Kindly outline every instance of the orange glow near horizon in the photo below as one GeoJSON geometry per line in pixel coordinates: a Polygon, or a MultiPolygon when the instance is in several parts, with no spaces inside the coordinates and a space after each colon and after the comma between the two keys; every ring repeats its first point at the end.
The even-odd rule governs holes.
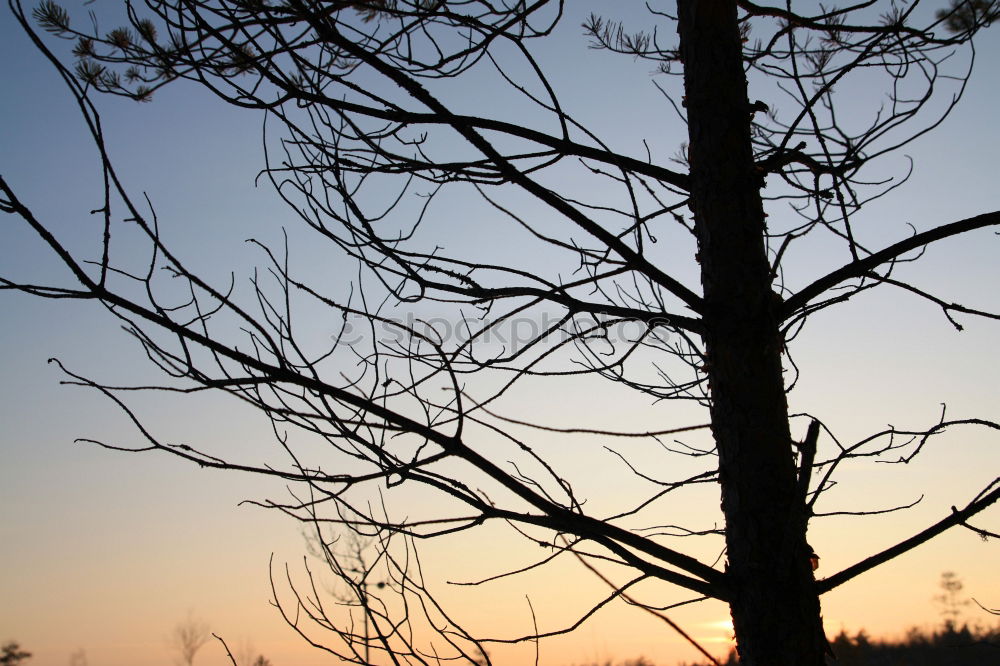
{"type": "Polygon", "coordinates": [[[731,619],[726,619],[702,624],[700,626],[712,629],[713,633],[699,640],[711,643],[722,643],[727,645],[734,646],[735,642],[734,627],[731,619]]]}

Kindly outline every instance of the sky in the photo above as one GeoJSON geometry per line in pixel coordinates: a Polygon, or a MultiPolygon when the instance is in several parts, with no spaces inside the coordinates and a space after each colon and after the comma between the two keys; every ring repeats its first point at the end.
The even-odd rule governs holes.
{"type": "MultiPolygon", "coordinates": [[[[55,302],[0,292],[0,593],[0,640],[14,639],[34,653],[33,666],[63,665],[81,648],[94,666],[151,666],[174,663],[167,636],[189,613],[202,618],[234,647],[250,643],[277,666],[330,663],[285,626],[270,602],[269,561],[281,572],[286,563],[301,581],[306,550],[300,526],[284,517],[240,502],[247,498],[286,497],[282,488],[236,474],[200,470],[164,456],[121,454],[76,441],[79,437],[133,443],[137,433],[114,406],[93,391],[59,384],[64,377],[47,358],[58,358],[70,369],[118,383],[148,381],[156,372],[107,314],[88,304],[55,302]]],[[[792,409],[820,413],[847,442],[893,424],[930,426],[946,403],[949,417],[997,418],[998,324],[965,318],[966,330],[958,334],[932,306],[883,289],[817,316],[796,341],[795,355],[803,376],[790,398],[792,409]]],[[[165,88],[149,105],[102,98],[101,107],[110,152],[133,193],[148,193],[162,222],[164,237],[210,278],[225,283],[231,269],[244,281],[261,256],[241,241],[252,236],[275,242],[297,223],[266,185],[253,186],[261,164],[261,117],[228,108],[191,86],[165,88]]],[[[0,17],[0,173],[74,244],[90,243],[99,190],[93,150],[64,87],[5,10],[0,17]]],[[[911,465],[856,465],[830,494],[830,510],[851,511],[923,500],[915,509],[880,520],[836,516],[816,521],[809,540],[821,557],[820,575],[832,573],[921,529],[965,502],[1000,470],[1000,438],[980,431],[956,429],[936,440],[911,465]]],[[[920,229],[1000,208],[995,159],[1000,147],[993,111],[1000,103],[1000,31],[979,40],[979,63],[965,98],[945,124],[904,149],[917,168],[908,184],[866,209],[866,238],[885,244],[920,229]]],[[[941,618],[932,600],[941,572],[956,571],[967,593],[993,609],[1000,603],[995,545],[955,530],[822,598],[827,628],[898,637],[910,626],[934,626],[941,618]]],[[[477,579],[534,555],[505,534],[489,532],[481,540],[447,540],[425,546],[427,574],[471,626],[518,634],[531,630],[526,594],[543,622],[558,627],[603,594],[600,582],[573,565],[474,592],[442,581],[477,579]]],[[[650,142],[666,154],[684,138],[654,86],[649,64],[590,50],[577,25],[590,4],[580,2],[557,34],[539,49],[564,97],[613,144],[636,150],[647,128],[658,128],[650,142]]],[[[645,656],[663,665],[697,657],[680,639],[640,612],[614,603],[571,636],[542,644],[541,663],[556,665],[645,656]]],[[[169,441],[205,442],[252,456],[268,456],[273,445],[267,420],[220,397],[170,400],[150,394],[132,402],[147,423],[169,441]]],[[[981,309],[1000,310],[997,237],[983,232],[936,246],[906,274],[941,295],[981,309]]],[[[604,426],[690,422],[698,416],[683,406],[638,403],[616,388],[602,394],[570,385],[553,389],[528,386],[518,413],[567,426],[601,414],[604,426]]],[[[573,472],[598,506],[630,491],[628,477],[616,487],[603,475],[598,441],[549,438],[538,444],[573,472]]],[[[40,280],[61,274],[39,243],[7,217],[0,226],[0,267],[4,273],[40,280]]],[[[454,247],[469,248],[496,235],[460,197],[435,212],[429,226],[443,231],[454,247]]],[[[719,603],[703,603],[672,610],[671,617],[720,655],[728,649],[727,610],[719,603]]],[[[354,270],[298,240],[299,261],[340,286],[350,280],[354,270]]],[[[708,491],[692,493],[679,508],[688,523],[710,526],[718,500],[708,491]]],[[[790,264],[804,273],[838,259],[810,246],[790,264]]],[[[205,666],[228,663],[219,643],[211,642],[195,661],[205,666]]],[[[486,83],[473,82],[462,98],[468,104],[497,95],[486,83]]],[[[650,587],[641,592],[666,604],[686,598],[678,590],[650,587]]],[[[652,455],[639,444],[626,442],[619,448],[637,461],[652,455]]],[[[521,251],[500,239],[482,245],[510,257],[521,251]]],[[[524,663],[532,651],[504,653],[502,663],[524,663]]],[[[1000,513],[995,508],[976,521],[995,530],[1000,513]]],[[[896,172],[906,164],[898,154],[884,168],[896,172]]],[[[865,114],[863,94],[847,113],[865,114]]],[[[627,16],[638,22],[642,3],[634,3],[627,16]]],[[[970,609],[967,619],[987,621],[970,609]]]]}

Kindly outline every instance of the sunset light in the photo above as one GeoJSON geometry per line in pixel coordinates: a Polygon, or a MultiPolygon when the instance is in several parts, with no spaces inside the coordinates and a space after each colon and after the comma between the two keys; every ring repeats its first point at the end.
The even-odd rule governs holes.
{"type": "Polygon", "coordinates": [[[835,4],[726,0],[126,0],[8,0],[0,10],[0,537],[0,665],[9,666],[732,666],[927,665],[990,664],[1000,639],[1000,385],[1000,65],[1000,0],[896,0],[835,4]]]}
{"type": "Polygon", "coordinates": [[[711,634],[706,636],[702,640],[707,643],[712,643],[729,645],[734,646],[735,642],[734,628],[731,619],[726,619],[708,623],[703,625],[711,630],[711,634]]]}

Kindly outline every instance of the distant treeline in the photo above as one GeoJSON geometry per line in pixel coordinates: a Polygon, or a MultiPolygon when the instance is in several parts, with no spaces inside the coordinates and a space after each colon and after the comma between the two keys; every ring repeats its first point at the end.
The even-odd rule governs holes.
{"type": "Polygon", "coordinates": [[[965,625],[959,627],[947,626],[940,630],[930,633],[912,628],[901,642],[872,640],[862,631],[852,637],[842,631],[831,642],[831,647],[836,659],[829,659],[829,663],[839,666],[975,666],[1000,663],[1000,626],[992,628],[971,628],[965,625]]]}
{"type": "MultiPolygon", "coordinates": [[[[910,630],[901,641],[871,639],[864,630],[852,636],[843,631],[829,641],[833,657],[828,657],[828,663],[832,666],[984,666],[988,664],[1000,664],[1000,626],[989,628],[947,625],[938,631],[929,632],[915,628],[910,630]]],[[[610,661],[591,664],[587,666],[657,666],[653,662],[643,657],[615,663],[610,661]]],[[[726,659],[721,662],[722,666],[738,666],[739,661],[733,650],[726,659]]],[[[696,662],[680,666],[715,666],[706,662],[696,662]]]]}

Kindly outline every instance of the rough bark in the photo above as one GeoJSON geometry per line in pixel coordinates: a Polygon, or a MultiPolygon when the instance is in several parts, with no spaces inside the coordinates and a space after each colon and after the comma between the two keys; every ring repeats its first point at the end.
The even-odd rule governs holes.
{"type": "Polygon", "coordinates": [[[750,132],[750,111],[735,2],[727,0],[681,0],[678,9],[689,128],[689,158],[691,170],[691,204],[698,235],[704,297],[705,342],[712,400],[711,411],[713,431],[719,452],[722,507],[725,515],[731,611],[742,665],[751,666],[809,666],[823,664],[825,647],[819,601],[809,560],[804,503],[797,483],[781,363],[782,343],[778,327],[779,297],[771,291],[770,270],[764,243],[765,220],[760,192],[761,179],[754,169],[750,132]]]}

